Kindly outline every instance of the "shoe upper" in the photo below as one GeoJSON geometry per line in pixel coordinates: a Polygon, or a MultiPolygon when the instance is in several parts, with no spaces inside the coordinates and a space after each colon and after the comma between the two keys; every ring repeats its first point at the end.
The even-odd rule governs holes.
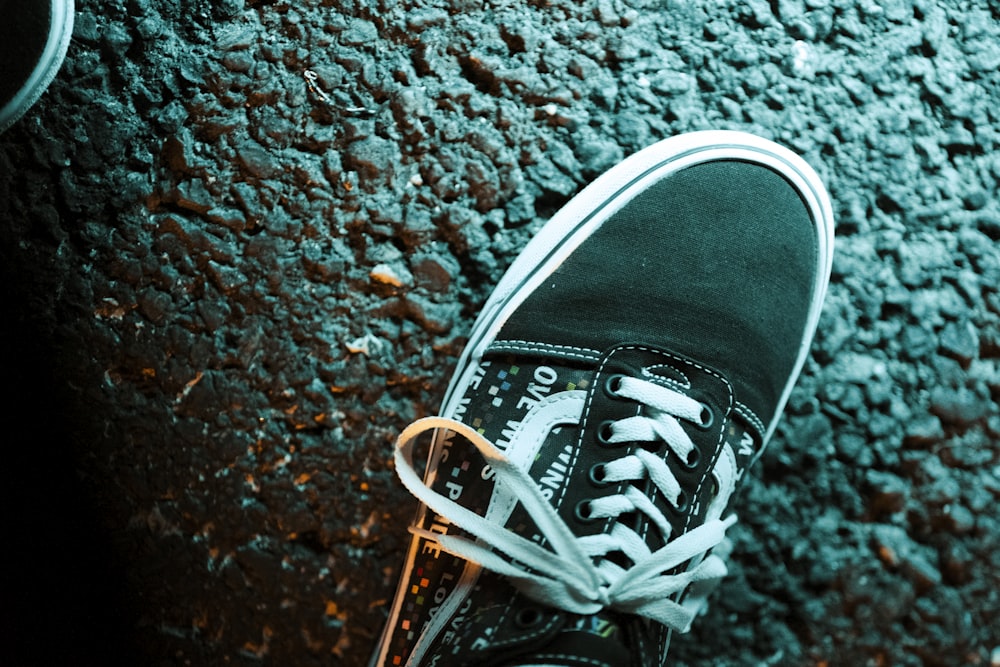
{"type": "Polygon", "coordinates": [[[735,519],[726,513],[741,476],[764,447],[805,358],[829,273],[832,233],[828,201],[816,175],[797,158],[769,142],[736,132],[684,134],[639,153],[598,179],[543,228],[502,279],[475,326],[439,417],[420,421],[401,433],[396,460],[401,481],[422,503],[397,597],[373,664],[466,665],[658,665],[664,662],[671,632],[685,631],[724,572],[725,532],[735,519]],[[422,434],[434,433],[425,477],[418,475],[413,453],[422,434]]]}
{"type": "Polygon", "coordinates": [[[817,236],[801,196],[771,169],[736,161],[715,161],[689,167],[648,187],[617,212],[613,224],[604,224],[551,275],[545,289],[535,290],[505,324],[497,340],[550,343],[601,351],[625,342],[654,344],[719,370],[736,386],[741,403],[769,422],[798,355],[818,265],[817,236]]]}

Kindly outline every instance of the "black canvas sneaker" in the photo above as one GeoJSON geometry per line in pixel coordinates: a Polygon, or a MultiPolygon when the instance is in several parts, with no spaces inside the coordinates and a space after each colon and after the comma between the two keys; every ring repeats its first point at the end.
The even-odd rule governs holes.
{"type": "Polygon", "coordinates": [[[0,0],[3,19],[0,23],[0,132],[4,131],[21,117],[38,99],[48,87],[58,71],[64,59],[72,33],[74,10],[74,0],[0,0]]]}
{"type": "Polygon", "coordinates": [[[714,131],[677,136],[635,154],[594,181],[545,225],[508,270],[476,321],[438,417],[419,420],[399,436],[396,469],[403,483],[421,502],[400,584],[371,665],[580,666],[584,667],[663,665],[671,631],[685,632],[716,582],[725,574],[726,530],[735,520],[728,507],[739,480],[766,444],[805,360],[818,320],[832,262],[833,226],[830,201],[816,173],[793,153],[767,140],[738,132],[714,131]],[[424,474],[414,467],[414,450],[423,435],[433,436],[424,474]]]}

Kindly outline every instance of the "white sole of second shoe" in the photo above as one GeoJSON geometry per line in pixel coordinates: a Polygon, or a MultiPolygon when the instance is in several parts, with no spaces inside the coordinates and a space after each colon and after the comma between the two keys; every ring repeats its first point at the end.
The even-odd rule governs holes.
{"type": "Polygon", "coordinates": [[[42,53],[36,66],[25,83],[15,96],[0,111],[0,132],[4,131],[23,116],[38,100],[47,89],[58,72],[65,58],[72,35],[75,13],[74,0],[52,0],[52,27],[42,53]]]}

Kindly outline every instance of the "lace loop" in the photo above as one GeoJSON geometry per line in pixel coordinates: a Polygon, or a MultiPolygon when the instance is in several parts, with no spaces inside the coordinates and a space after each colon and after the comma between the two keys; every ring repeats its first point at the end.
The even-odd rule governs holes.
{"type": "MultiPolygon", "coordinates": [[[[428,417],[413,423],[400,434],[395,453],[397,474],[408,490],[434,512],[462,529],[472,537],[433,532],[415,527],[410,530],[446,551],[506,577],[530,599],[574,613],[591,614],[605,608],[641,615],[680,631],[687,630],[695,612],[670,599],[685,590],[692,582],[720,579],[725,573],[724,563],[717,556],[700,557],[722,541],[735,516],[725,520],[713,519],[671,540],[670,524],[654,503],[634,485],[626,483],[623,492],[587,501],[586,519],[615,519],[625,513],[640,512],[649,518],[667,544],[653,553],[640,535],[614,520],[608,533],[581,537],[575,536],[526,471],[513,464],[495,445],[469,426],[443,417],[428,417]],[[495,483],[518,500],[535,523],[547,546],[536,543],[468,509],[426,485],[414,469],[413,452],[417,438],[426,431],[443,429],[458,433],[477,449],[495,472],[495,483]],[[632,564],[626,568],[606,557],[615,551],[625,554],[632,564]],[[685,572],[666,574],[688,562],[696,564],[685,572]]],[[[678,418],[697,422],[702,414],[702,404],[679,393],[647,381],[625,376],[617,377],[614,390],[620,396],[643,403],[650,413],[615,422],[610,442],[661,440],[684,462],[695,446],[678,422],[678,418]]],[[[605,482],[617,483],[648,478],[675,506],[683,494],[679,484],[661,457],[638,447],[633,452],[603,466],[605,482]]]]}

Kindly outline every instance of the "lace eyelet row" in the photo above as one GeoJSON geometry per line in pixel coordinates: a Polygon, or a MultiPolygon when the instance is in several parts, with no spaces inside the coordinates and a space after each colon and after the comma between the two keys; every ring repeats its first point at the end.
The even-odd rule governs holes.
{"type": "MultiPolygon", "coordinates": [[[[592,500],[580,500],[574,507],[574,518],[581,523],[591,523],[601,520],[601,517],[597,517],[593,515],[592,500]]],[[[688,493],[682,489],[679,494],[676,503],[670,505],[671,509],[678,514],[682,514],[688,511],[690,505],[688,493]]]]}
{"type": "MultiPolygon", "coordinates": [[[[605,420],[599,426],[596,432],[596,438],[598,443],[603,446],[610,446],[619,443],[614,443],[611,439],[614,434],[614,420],[605,420]]],[[[701,460],[701,450],[695,445],[686,458],[682,460],[682,465],[688,469],[693,469],[697,467],[701,460]]]]}
{"type": "MultiPolygon", "coordinates": [[[[622,374],[611,374],[603,382],[603,391],[607,397],[618,400],[632,400],[620,394],[622,382],[626,376],[622,374]]],[[[595,437],[599,445],[607,447],[618,444],[614,442],[615,420],[605,420],[599,424],[595,432],[595,437]]],[[[699,419],[691,422],[698,430],[709,430],[715,425],[716,413],[709,404],[701,403],[701,411],[699,419]]],[[[588,478],[592,486],[600,488],[613,484],[606,479],[606,464],[597,462],[588,470],[588,478]]],[[[591,500],[582,500],[574,506],[574,518],[581,523],[591,523],[601,519],[593,516],[591,500]]],[[[680,460],[680,465],[689,470],[697,468],[702,460],[702,453],[700,447],[694,446],[685,458],[680,460]]],[[[690,499],[688,493],[682,489],[671,509],[680,515],[688,511],[690,507],[690,499]]]]}
{"type": "MultiPolygon", "coordinates": [[[[615,399],[628,399],[620,394],[620,390],[622,381],[626,376],[622,374],[613,374],[608,376],[603,385],[605,394],[609,397],[615,399]]],[[[704,430],[708,430],[712,428],[715,422],[715,412],[707,403],[701,403],[702,410],[699,416],[699,420],[692,423],[698,428],[704,430]]],[[[601,426],[602,431],[608,422],[604,422],[601,426]]],[[[609,444],[603,440],[601,444],[609,444]]]]}

